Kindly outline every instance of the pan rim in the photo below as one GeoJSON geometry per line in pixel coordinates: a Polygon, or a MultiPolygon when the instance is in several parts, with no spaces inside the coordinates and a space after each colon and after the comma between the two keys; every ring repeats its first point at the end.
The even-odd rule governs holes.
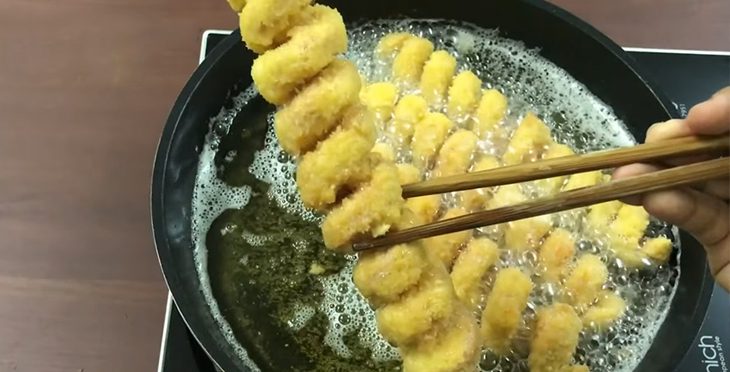
{"type": "Polygon", "coordinates": [[[163,251],[159,248],[162,243],[169,248],[171,244],[167,236],[159,226],[165,226],[167,222],[164,216],[165,204],[164,206],[165,192],[164,184],[166,179],[168,159],[171,148],[172,140],[175,136],[180,121],[191,97],[205,78],[216,65],[240,39],[240,32],[236,29],[220,43],[196,68],[179,94],[170,111],[157,146],[153,167],[153,174],[150,197],[151,228],[157,257],[169,294],[178,310],[184,323],[201,348],[218,370],[225,371],[235,370],[236,366],[234,362],[224,357],[225,353],[216,351],[215,353],[206,346],[214,344],[211,334],[207,332],[201,332],[200,327],[193,326],[189,320],[190,315],[182,309],[188,301],[186,297],[190,295],[179,284],[171,283],[173,279],[177,279],[177,273],[169,264],[170,259],[165,259],[163,251]],[[219,356],[213,354],[223,354],[219,356]]]}

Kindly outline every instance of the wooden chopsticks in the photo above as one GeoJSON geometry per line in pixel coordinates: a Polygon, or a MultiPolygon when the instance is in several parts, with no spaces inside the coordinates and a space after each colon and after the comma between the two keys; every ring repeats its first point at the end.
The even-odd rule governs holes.
{"type": "Polygon", "coordinates": [[[640,162],[654,161],[681,156],[708,154],[728,149],[730,145],[730,136],[710,137],[696,137],[693,136],[617,149],[601,151],[579,155],[575,155],[504,167],[483,171],[433,179],[403,186],[403,198],[420,196],[517,183],[596,170],[605,169],[640,162]]]}
{"type": "MultiPolygon", "coordinates": [[[[383,236],[353,243],[351,248],[355,251],[360,251],[399,244],[430,237],[578,208],[648,192],[690,185],[730,175],[730,158],[724,157],[712,160],[681,166],[584,188],[573,190],[511,206],[482,211],[387,234],[383,236]]],[[[404,187],[404,196],[410,197],[514,183],[590,171],[638,162],[664,159],[680,156],[704,154],[727,150],[730,146],[730,137],[725,136],[712,138],[691,137],[663,142],[659,144],[646,144],[633,147],[554,159],[501,168],[493,170],[421,182],[404,187]]]]}

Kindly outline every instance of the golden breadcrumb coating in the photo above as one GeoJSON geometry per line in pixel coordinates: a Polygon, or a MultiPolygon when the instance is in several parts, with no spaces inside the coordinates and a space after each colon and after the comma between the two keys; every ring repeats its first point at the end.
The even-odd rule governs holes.
{"type": "Polygon", "coordinates": [[[463,121],[474,112],[481,96],[481,80],[475,74],[470,71],[462,71],[453,80],[453,82],[448,92],[447,113],[450,118],[457,121],[463,121]]]}
{"type": "Polygon", "coordinates": [[[568,180],[564,187],[564,191],[568,191],[591,186],[594,186],[602,182],[603,176],[600,171],[593,171],[571,175],[568,180]]]}
{"type": "MultiPolygon", "coordinates": [[[[562,188],[568,176],[559,176],[551,178],[538,180],[535,183],[539,189],[540,195],[553,195],[559,192],[562,188]]],[[[555,143],[551,143],[543,156],[543,159],[550,159],[573,155],[574,153],[570,147],[562,144],[555,143]]]]}
{"type": "MultiPolygon", "coordinates": [[[[479,189],[467,190],[460,193],[461,204],[466,210],[473,211],[482,210],[486,208],[488,203],[491,198],[492,192],[489,188],[483,188],[479,189]]],[[[484,155],[472,165],[470,172],[478,172],[498,168],[500,165],[499,161],[496,157],[488,155],[484,155]]]]}
{"type": "Polygon", "coordinates": [[[488,297],[481,319],[481,332],[486,347],[498,354],[505,354],[509,349],[512,338],[520,326],[522,319],[522,313],[526,307],[529,295],[533,288],[533,284],[530,277],[517,268],[506,268],[498,271],[492,290],[488,297]]]}
{"type": "Polygon", "coordinates": [[[420,225],[433,222],[440,210],[441,204],[441,195],[428,195],[426,196],[416,197],[407,199],[405,203],[406,207],[413,212],[414,224],[416,225],[420,225]]]}
{"type": "Polygon", "coordinates": [[[376,303],[382,303],[395,301],[404,293],[416,285],[427,267],[428,263],[421,247],[414,244],[402,244],[384,249],[380,249],[370,252],[361,253],[353,271],[353,281],[363,296],[376,303]]]}
{"type": "Polygon", "coordinates": [[[601,294],[597,303],[593,306],[586,310],[582,317],[582,321],[585,327],[593,327],[599,330],[604,330],[607,328],[623,315],[626,309],[626,303],[621,297],[611,292],[604,291],[601,294]]]}
{"type": "Polygon", "coordinates": [[[590,230],[589,233],[593,233],[595,235],[602,235],[607,232],[618,211],[623,204],[617,200],[593,205],[589,206],[589,211],[586,217],[586,227],[590,230]]]}
{"type": "Polygon", "coordinates": [[[290,39],[274,49],[269,50],[254,60],[251,70],[252,77],[260,94],[270,103],[280,105],[288,101],[294,94],[295,90],[308,80],[316,75],[334,60],[337,55],[344,52],[347,47],[347,36],[344,23],[340,14],[334,9],[321,5],[315,5],[305,9],[302,23],[291,28],[288,32],[290,39]]]}
{"type": "Polygon", "coordinates": [[[539,249],[538,256],[538,261],[544,271],[542,273],[542,277],[545,282],[552,283],[558,283],[566,272],[569,264],[573,258],[575,251],[575,243],[573,238],[567,230],[557,228],[547,237],[539,249]]]}
{"type": "Polygon", "coordinates": [[[446,139],[454,123],[441,113],[427,113],[415,126],[414,132],[411,145],[412,151],[413,163],[420,168],[425,170],[431,167],[435,157],[446,139]]]}
{"type": "Polygon", "coordinates": [[[327,215],[322,225],[322,231],[325,245],[329,248],[340,251],[358,235],[367,234],[374,236],[382,235],[394,224],[400,219],[403,202],[401,189],[397,169],[392,163],[382,162],[373,168],[371,181],[358,191],[345,199],[327,215]]]}
{"type": "Polygon", "coordinates": [[[431,107],[439,107],[443,102],[455,71],[456,67],[456,59],[447,52],[442,50],[432,52],[430,57],[425,63],[420,80],[420,89],[421,93],[431,107]]]}
{"type": "Polygon", "coordinates": [[[299,155],[314,148],[319,141],[323,139],[339,124],[345,110],[357,102],[361,83],[356,67],[350,62],[343,60],[335,60],[328,66],[289,103],[279,110],[275,115],[274,124],[278,140],[283,149],[291,154],[299,155]]]}
{"type": "Polygon", "coordinates": [[[664,236],[660,236],[662,237],[651,238],[646,241],[642,247],[643,252],[650,258],[655,261],[659,263],[666,263],[670,257],[673,247],[672,241],[664,236]]]}
{"type": "Polygon", "coordinates": [[[492,198],[489,202],[489,208],[494,209],[517,204],[524,202],[527,200],[526,196],[523,194],[519,184],[510,184],[508,185],[503,185],[498,187],[492,198]]]}
{"type": "Polygon", "coordinates": [[[395,162],[395,154],[393,148],[389,144],[381,142],[382,143],[377,143],[372,147],[371,152],[378,155],[384,160],[390,162],[395,162]]]}
{"type": "Polygon", "coordinates": [[[484,138],[489,135],[499,134],[500,130],[499,125],[504,119],[507,113],[508,107],[508,103],[507,98],[496,89],[487,89],[483,93],[475,114],[475,120],[472,128],[479,138],[484,138]]]}
{"type": "Polygon", "coordinates": [[[394,54],[400,50],[406,40],[417,37],[414,35],[409,33],[403,32],[398,32],[394,33],[391,33],[381,38],[375,50],[376,54],[382,58],[394,57],[394,54]]]}
{"type": "Polygon", "coordinates": [[[467,372],[475,370],[481,344],[478,328],[476,321],[469,311],[460,306],[453,314],[440,325],[436,327],[422,340],[416,344],[402,347],[401,352],[403,362],[404,372],[467,372]]]}
{"type": "Polygon", "coordinates": [[[564,288],[569,302],[578,308],[582,309],[591,304],[598,298],[601,293],[602,288],[608,278],[608,270],[606,266],[599,257],[591,254],[585,254],[576,261],[575,265],[566,280],[564,288]]]}
{"type": "Polygon", "coordinates": [[[446,318],[452,313],[457,300],[453,291],[451,281],[443,266],[435,264],[430,264],[424,274],[418,285],[403,295],[399,301],[391,303],[382,307],[376,311],[376,315],[379,331],[387,341],[400,345],[412,342],[432,328],[436,322],[446,318]]]}
{"type": "Polygon", "coordinates": [[[398,93],[397,88],[392,83],[384,82],[378,82],[366,86],[361,90],[359,96],[362,103],[372,111],[375,113],[376,117],[379,121],[386,121],[390,119],[397,99],[398,93]]]}
{"type": "MultiPolygon", "coordinates": [[[[504,229],[505,244],[505,248],[517,252],[522,252],[537,248],[541,243],[543,237],[552,229],[552,218],[548,215],[544,215],[510,222],[502,225],[504,229]]],[[[526,201],[527,197],[522,192],[519,184],[512,184],[510,185],[504,185],[499,187],[488,204],[491,209],[495,209],[515,205],[526,201]]]]}
{"type": "Polygon", "coordinates": [[[410,143],[415,127],[424,117],[427,113],[428,106],[425,100],[420,95],[406,95],[399,100],[394,110],[394,119],[392,123],[392,127],[388,128],[395,136],[398,141],[402,143],[410,143]]]}
{"type": "Polygon", "coordinates": [[[436,164],[433,173],[433,178],[462,174],[467,172],[471,165],[473,156],[476,149],[478,139],[474,133],[468,130],[463,129],[459,129],[448,137],[441,148],[439,152],[436,164]]]}
{"type": "Polygon", "coordinates": [[[411,164],[407,163],[401,163],[397,164],[399,180],[402,185],[413,183],[420,181],[421,177],[421,172],[418,168],[411,164]]]}
{"type": "Polygon", "coordinates": [[[537,311],[537,317],[534,335],[530,345],[531,350],[528,358],[528,362],[531,372],[557,372],[569,366],[579,340],[579,334],[582,328],[582,322],[572,307],[563,303],[555,303],[537,311]]]}
{"type": "Polygon", "coordinates": [[[287,31],[294,26],[305,9],[311,2],[311,0],[249,0],[246,4],[246,11],[240,13],[239,20],[239,24],[242,38],[248,48],[258,54],[261,54],[270,49],[277,46],[286,40],[287,36],[287,31]]]}
{"type": "Polygon", "coordinates": [[[635,206],[623,204],[618,211],[616,218],[610,225],[608,232],[609,236],[610,248],[616,256],[625,264],[630,267],[642,267],[650,262],[646,254],[639,245],[640,241],[649,222],[649,214],[640,206],[635,206]]]}
{"type": "Polygon", "coordinates": [[[474,238],[466,246],[464,250],[457,258],[452,269],[451,276],[455,292],[458,298],[472,309],[476,308],[480,303],[480,299],[483,290],[482,285],[482,281],[488,270],[494,266],[499,258],[500,252],[495,242],[486,238],[474,238]]]}
{"type": "Polygon", "coordinates": [[[507,149],[503,156],[503,163],[506,165],[513,165],[536,160],[540,155],[544,147],[553,142],[551,138],[550,130],[538,117],[531,113],[527,113],[521,121],[511,138],[507,149]]]}
{"type": "Polygon", "coordinates": [[[505,244],[505,248],[519,253],[536,249],[541,243],[543,238],[552,228],[552,218],[548,215],[543,215],[530,218],[514,221],[508,223],[504,232],[505,244]]]}
{"type": "Polygon", "coordinates": [[[406,38],[403,42],[392,64],[392,72],[394,80],[402,83],[417,84],[420,79],[423,69],[425,63],[432,53],[434,48],[432,43],[428,39],[417,37],[406,38]]]}
{"type": "MultiPolygon", "coordinates": [[[[459,250],[472,236],[472,231],[469,230],[436,236],[421,240],[428,254],[438,258],[441,263],[450,268],[459,250]]],[[[444,220],[465,215],[467,211],[461,208],[457,207],[447,211],[441,219],[444,220]]]]}
{"type": "Polygon", "coordinates": [[[372,114],[363,108],[353,108],[346,115],[341,126],[325,141],[321,142],[315,150],[304,155],[299,163],[298,170],[296,175],[297,185],[304,205],[310,208],[322,209],[335,202],[339,191],[350,183],[353,177],[361,177],[368,164],[366,156],[370,151],[375,141],[375,130],[372,120],[372,114]]]}

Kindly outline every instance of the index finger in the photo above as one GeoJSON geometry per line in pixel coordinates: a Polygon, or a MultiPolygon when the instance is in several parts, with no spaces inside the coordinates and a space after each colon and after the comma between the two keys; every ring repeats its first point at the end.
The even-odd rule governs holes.
{"type": "Polygon", "coordinates": [[[695,134],[714,135],[730,132],[730,86],[717,92],[708,100],[694,106],[689,112],[686,119],[686,124],[690,131],[695,134]]]}

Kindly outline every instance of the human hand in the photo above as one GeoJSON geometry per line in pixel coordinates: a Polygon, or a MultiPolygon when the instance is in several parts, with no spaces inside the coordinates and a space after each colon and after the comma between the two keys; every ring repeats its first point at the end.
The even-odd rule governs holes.
{"type": "MultiPolygon", "coordinates": [[[[694,187],[653,192],[625,200],[627,203],[644,206],[648,213],[660,219],[677,226],[690,233],[703,245],[707,255],[710,269],[715,279],[725,290],[730,291],[730,207],[728,203],[730,196],[730,179],[725,178],[711,181],[694,187]]],[[[730,132],[730,87],[726,87],[715,94],[708,100],[693,107],[685,119],[675,119],[652,125],[647,132],[645,143],[657,142],[672,138],[694,135],[716,135],[730,132]]],[[[614,179],[622,178],[659,170],[661,166],[645,164],[633,164],[616,169],[613,175],[614,179]]],[[[697,161],[697,157],[677,160],[669,165],[676,165],[697,161]]]]}

